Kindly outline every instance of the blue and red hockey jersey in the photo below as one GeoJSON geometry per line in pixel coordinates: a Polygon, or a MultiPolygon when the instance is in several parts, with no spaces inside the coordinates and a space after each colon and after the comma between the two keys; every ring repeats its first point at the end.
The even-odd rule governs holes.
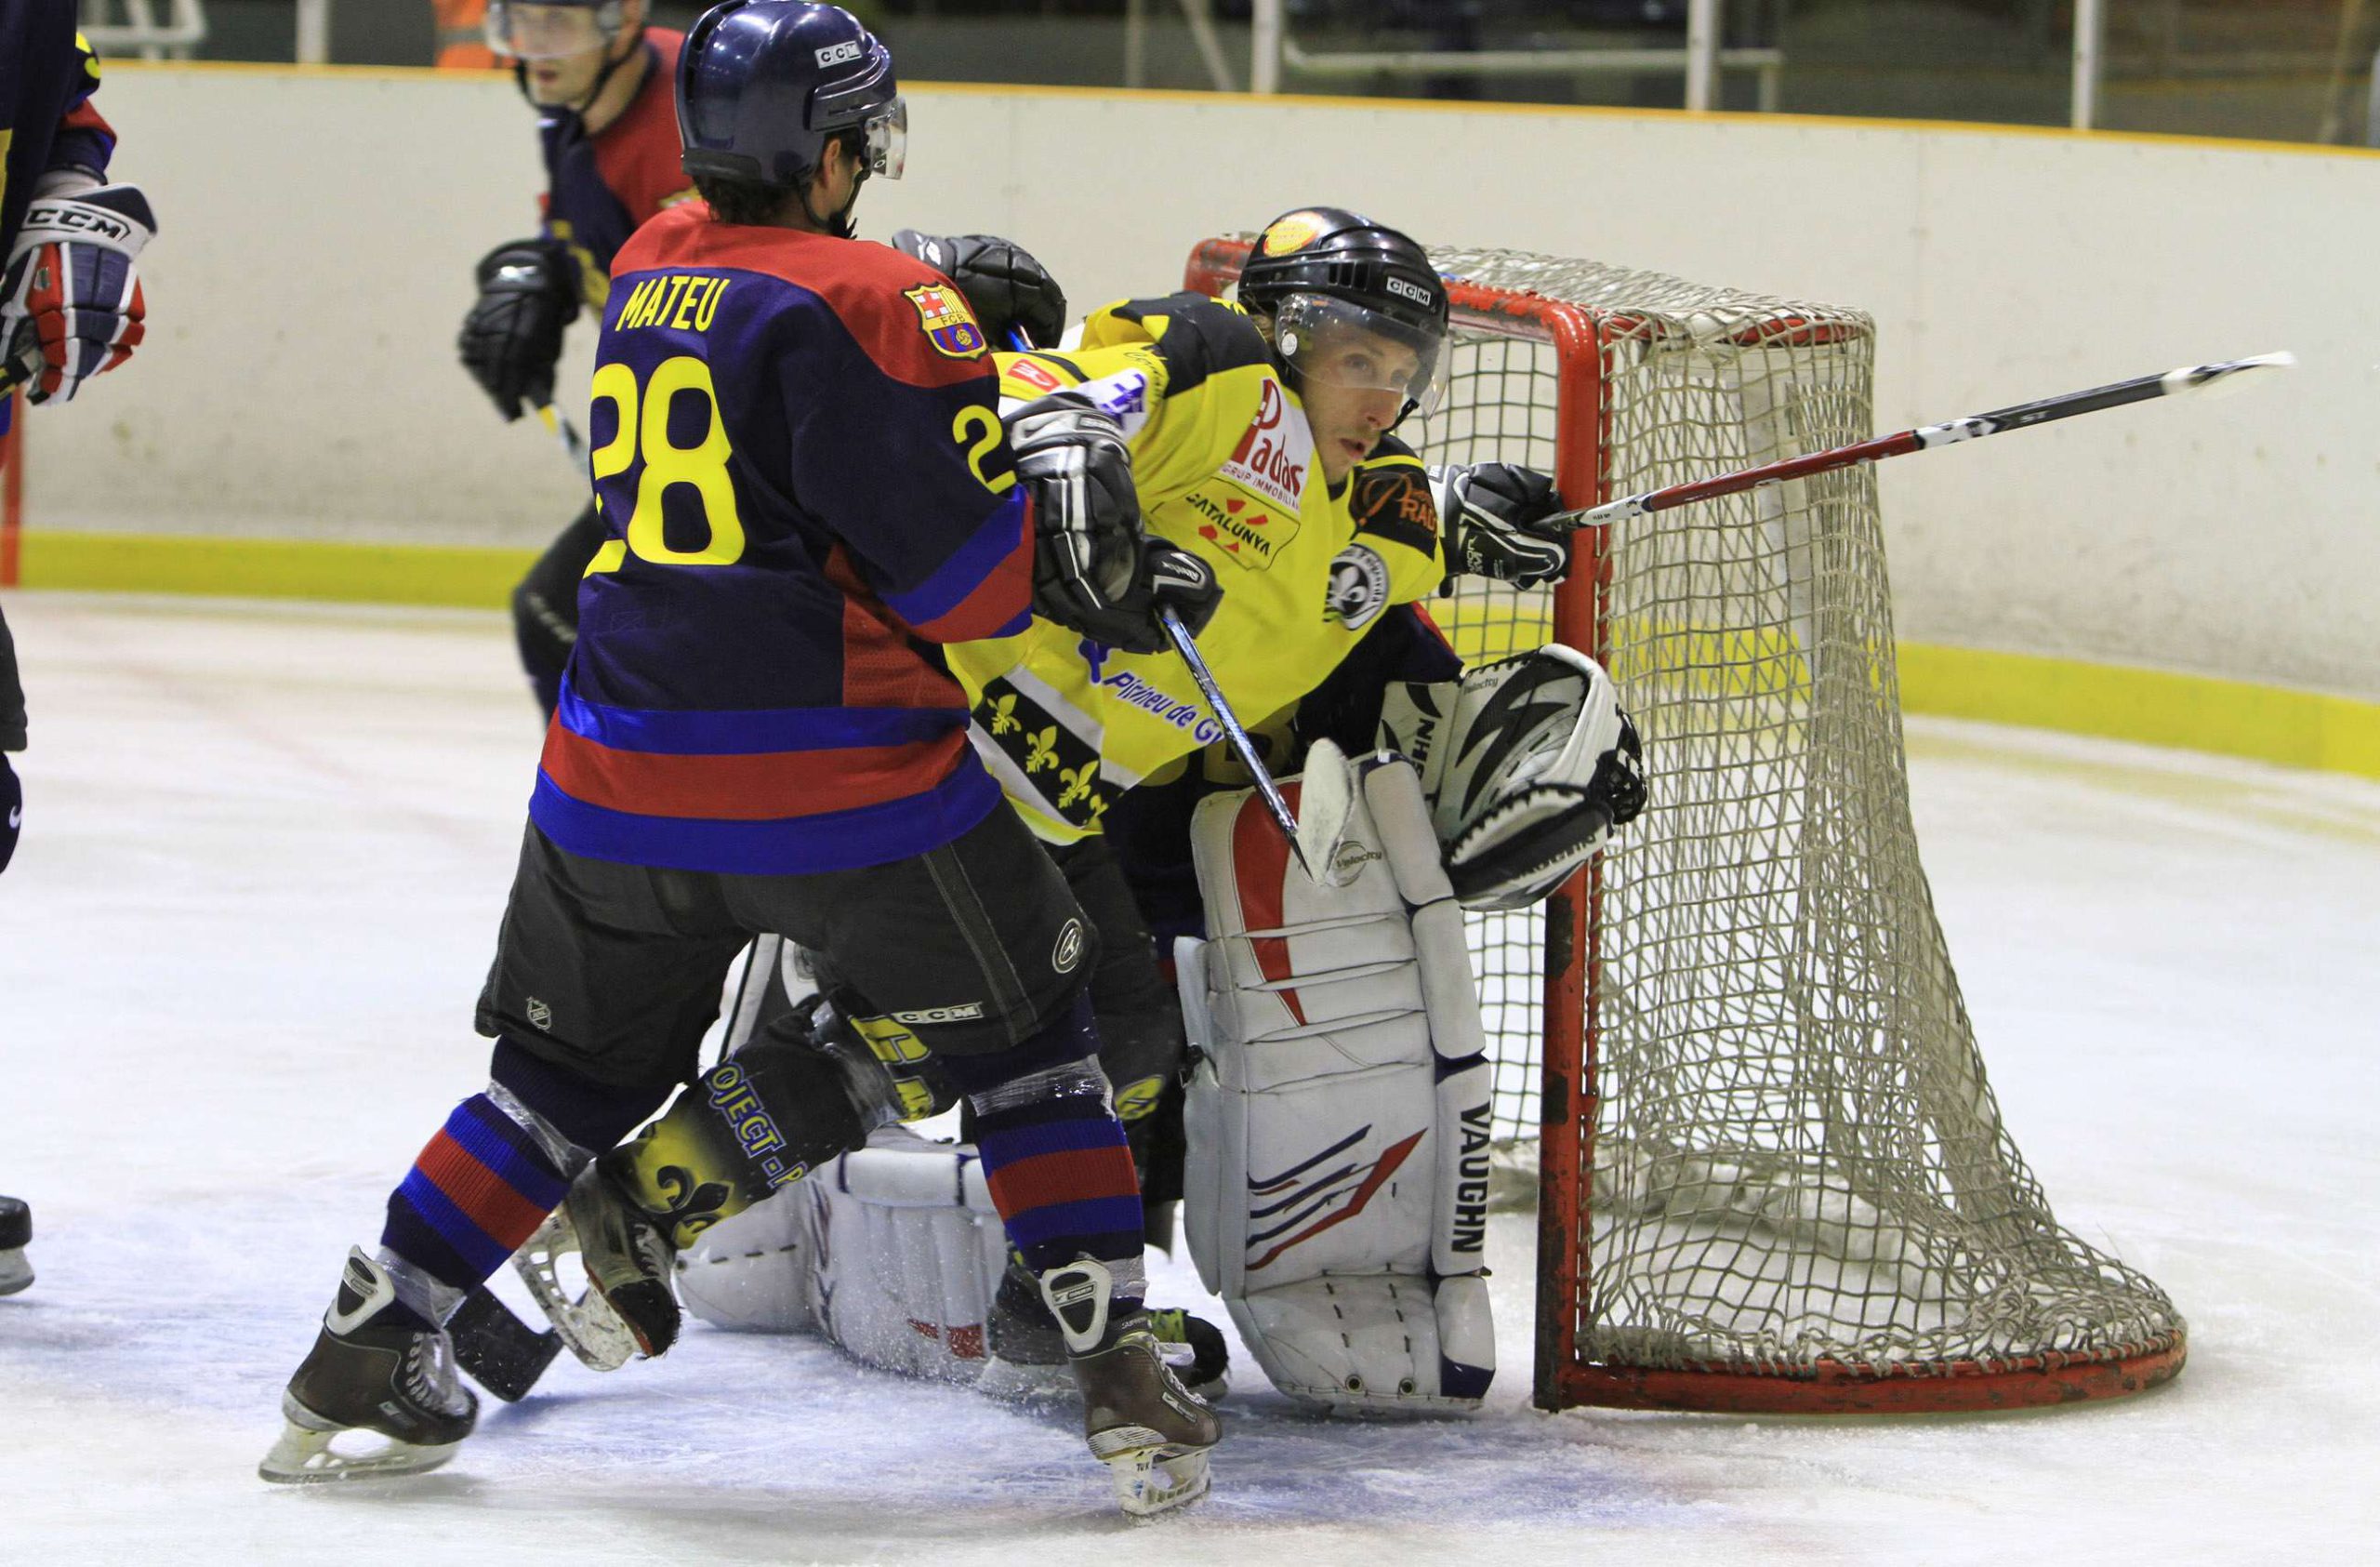
{"type": "Polygon", "coordinates": [[[967,699],[929,644],[1017,633],[1030,618],[1031,519],[996,412],[997,383],[983,334],[959,293],[932,270],[883,246],[792,231],[721,224],[700,202],[671,209],[642,228],[618,254],[591,387],[590,434],[596,497],[610,533],[581,586],[579,635],[541,764],[532,818],[566,851],[622,862],[728,872],[783,874],[849,869],[908,857],[958,837],[997,807],[1001,796],[967,743],[967,699]]]}

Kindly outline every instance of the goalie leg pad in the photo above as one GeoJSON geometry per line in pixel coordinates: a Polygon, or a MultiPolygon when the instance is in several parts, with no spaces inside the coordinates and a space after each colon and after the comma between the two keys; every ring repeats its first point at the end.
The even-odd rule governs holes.
{"type": "Polygon", "coordinates": [[[1305,877],[1252,791],[1203,802],[1191,836],[1211,939],[1177,948],[1185,1011],[1199,1060],[1188,1091],[1189,1162],[1184,1214],[1193,1257],[1277,1388],[1297,1400],[1338,1410],[1422,1410],[1475,1407],[1494,1374],[1493,1335],[1481,1272],[1484,1256],[1489,1072],[1461,923],[1413,766],[1395,757],[1361,764],[1345,831],[1325,883],[1305,877]]]}
{"type": "Polygon", "coordinates": [[[992,1359],[989,1327],[993,1300],[1008,1264],[1008,1244],[979,1160],[969,1147],[930,1142],[901,1127],[875,1133],[866,1147],[826,1164],[806,1180],[708,1229],[680,1259],[679,1290],[688,1310],[713,1324],[749,1332],[816,1332],[868,1365],[1007,1394],[1064,1392],[1072,1387],[1063,1359],[1044,1367],[1008,1367],[992,1359]]]}

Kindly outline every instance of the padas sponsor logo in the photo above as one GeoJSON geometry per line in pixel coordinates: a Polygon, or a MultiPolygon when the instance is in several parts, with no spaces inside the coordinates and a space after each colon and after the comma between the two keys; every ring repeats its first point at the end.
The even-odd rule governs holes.
{"type": "Polygon", "coordinates": [[[1290,407],[1286,391],[1275,380],[1263,382],[1259,410],[1228,459],[1218,469],[1219,474],[1287,509],[1296,510],[1302,502],[1313,452],[1313,436],[1302,412],[1290,407]]]}

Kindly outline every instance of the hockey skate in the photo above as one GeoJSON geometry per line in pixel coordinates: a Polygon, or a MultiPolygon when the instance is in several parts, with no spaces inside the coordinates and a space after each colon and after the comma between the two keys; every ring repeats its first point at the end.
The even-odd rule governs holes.
{"type": "Polygon", "coordinates": [[[655,1358],[672,1347],[681,1318],[671,1280],[675,1251],[666,1233],[603,1174],[600,1162],[580,1173],[565,1200],[514,1256],[515,1268],[562,1340],[584,1364],[600,1371],[615,1370],[637,1353],[655,1358]],[[583,1295],[573,1295],[560,1278],[559,1258],[575,1253],[588,1283],[583,1295]]]}
{"type": "Polygon", "coordinates": [[[1110,1318],[1112,1278],[1104,1265],[1088,1258],[1043,1273],[1039,1283],[1044,1301],[1060,1325],[1083,1401],[1085,1436],[1093,1454],[1108,1466],[1121,1508],[1134,1518],[1149,1517],[1194,1502],[1210,1490],[1209,1452],[1221,1438],[1221,1423],[1205,1402],[1187,1392],[1168,1364],[1141,1308],[1110,1318]]]}
{"type": "Polygon", "coordinates": [[[381,1265],[356,1247],[350,1252],[339,1288],[314,1347],[291,1379],[282,1401],[285,1430],[258,1466],[259,1476],[270,1482],[302,1483],[425,1471],[444,1463],[475,1425],[477,1400],[460,1382],[444,1330],[374,1322],[397,1299],[393,1280],[381,1265]],[[359,1453],[338,1451],[333,1442],[350,1432],[368,1432],[387,1439],[385,1446],[359,1453]]]}
{"type": "MultiPolygon", "coordinates": [[[[1064,1336],[1040,1295],[1037,1281],[1012,1252],[1009,1266],[996,1292],[986,1320],[987,1361],[976,1389],[997,1398],[1028,1400],[1061,1397],[1075,1389],[1064,1336]]],[[[1228,1392],[1229,1349],[1218,1328],[1185,1309],[1151,1309],[1145,1314],[1163,1358],[1188,1392],[1210,1403],[1228,1392]]]]}
{"type": "Polygon", "coordinates": [[[23,1253],[32,1237],[32,1225],[29,1206],[20,1199],[0,1196],[0,1296],[21,1292],[33,1281],[34,1274],[23,1253]]]}

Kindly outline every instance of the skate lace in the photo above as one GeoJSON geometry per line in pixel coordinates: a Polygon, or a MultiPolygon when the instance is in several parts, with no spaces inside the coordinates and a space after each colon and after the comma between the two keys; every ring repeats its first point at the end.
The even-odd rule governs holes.
{"type": "Polygon", "coordinates": [[[444,1413],[460,1413],[461,1406],[459,1376],[449,1338],[444,1333],[420,1334],[410,1343],[403,1364],[405,1392],[420,1406],[444,1413]]]}

